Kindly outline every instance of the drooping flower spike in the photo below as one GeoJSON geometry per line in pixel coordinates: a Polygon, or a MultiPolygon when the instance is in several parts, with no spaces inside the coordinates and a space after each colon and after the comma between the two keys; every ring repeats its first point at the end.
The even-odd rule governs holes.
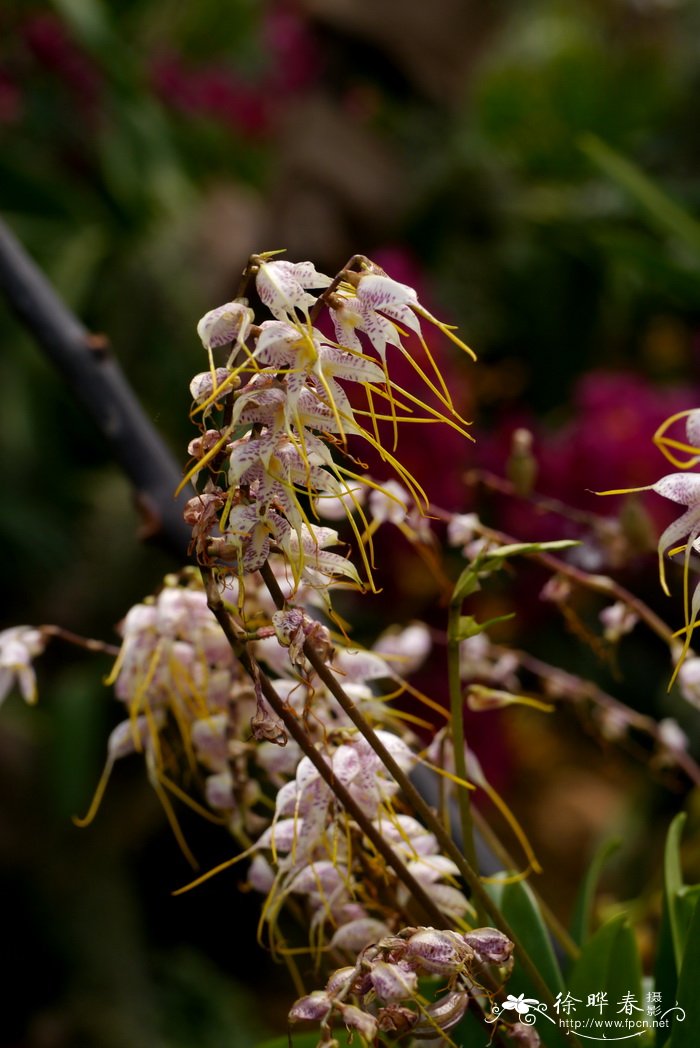
{"type": "MultiPolygon", "coordinates": [[[[468,351],[447,326],[440,323],[420,303],[415,290],[392,279],[371,261],[359,255],[335,279],[318,272],[311,262],[290,263],[268,253],[251,256],[245,279],[254,278],[258,295],[274,318],[257,325],[245,298],[239,298],[205,314],[197,329],[210,357],[210,371],[193,379],[194,416],[202,416],[202,436],[190,446],[195,460],[179,488],[207,472],[211,489],[207,513],[191,507],[198,556],[232,565],[239,578],[261,568],[273,550],[282,550],[289,559],[296,587],[311,578],[309,542],[321,533],[310,521],[318,497],[333,497],[343,505],[358,544],[369,586],[374,590],[372,530],[354,489],[367,483],[362,474],[335,460],[330,451],[335,447],[352,460],[347,448],[348,436],[360,437],[390,466],[420,516],[428,511],[428,498],[420,485],[380,437],[379,421],[391,420],[396,444],[399,421],[417,423],[442,422],[469,436],[422,335],[421,321],[432,322],[468,351]],[[436,408],[392,382],[387,358],[388,346],[397,347],[440,403],[436,408]],[[420,338],[435,379],[429,376],[401,344],[407,330],[420,338]],[[336,329],[336,343],[313,325],[322,307],[328,310],[336,329]],[[367,410],[350,402],[345,383],[365,388],[367,410]],[[213,350],[231,346],[227,368],[214,368],[213,350]],[[220,430],[209,417],[217,409],[224,410],[220,430]],[[374,359],[365,351],[360,334],[380,360],[374,359]],[[381,399],[388,401],[389,412],[376,410],[381,399]]],[[[397,502],[389,487],[371,482],[375,498],[397,502]]],[[[329,576],[355,582],[357,573],[341,570],[329,576]]],[[[319,562],[333,563],[330,555],[321,556],[319,562]]]]}

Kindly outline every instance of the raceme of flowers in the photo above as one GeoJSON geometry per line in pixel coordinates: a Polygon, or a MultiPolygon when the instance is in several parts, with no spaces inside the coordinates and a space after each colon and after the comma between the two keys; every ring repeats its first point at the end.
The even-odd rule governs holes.
{"type": "Polygon", "coordinates": [[[362,586],[357,569],[344,557],[328,549],[338,543],[337,533],[316,523],[326,501],[342,506],[354,532],[367,583],[372,586],[372,527],[363,509],[365,489],[381,497],[382,511],[389,502],[403,515],[407,507],[391,483],[379,484],[355,468],[362,441],[372,447],[397,477],[408,502],[424,510],[429,503],[426,494],[395,455],[399,424],[442,422],[469,436],[422,335],[421,323],[432,323],[468,352],[449,326],[442,324],[419,303],[415,290],[392,279],[370,260],[359,256],[335,278],[319,273],[310,262],[293,263],[272,258],[272,254],[252,256],[247,272],[271,317],[258,324],[246,298],[240,297],[207,313],[197,327],[211,366],[192,380],[193,416],[200,424],[202,434],[189,445],[194,462],[183,483],[205,476],[200,492],[190,500],[187,513],[199,559],[242,576],[262,568],[273,549],[284,554],[296,587],[304,580],[326,595],[331,584],[362,586]],[[390,378],[392,352],[404,355],[420,378],[432,403],[424,402],[390,378]],[[392,422],[394,451],[383,445],[378,428],[379,420],[392,422]],[[403,345],[408,332],[422,349],[422,363],[403,345]],[[318,325],[324,314],[329,318],[336,338],[325,335],[318,325]],[[364,392],[364,406],[358,406],[353,389],[364,392]],[[225,363],[213,359],[224,352],[225,363]]]}
{"type": "Polygon", "coordinates": [[[306,1022],[320,1025],[319,1045],[337,1043],[331,1040],[334,1026],[341,1026],[359,1033],[365,1042],[373,1042],[379,1033],[392,1039],[409,1036],[420,1041],[438,1039],[440,1043],[453,1043],[442,1039],[462,1019],[471,998],[488,999],[481,982],[485,976],[494,977],[498,985],[508,978],[513,966],[513,945],[504,934],[494,928],[479,928],[465,934],[428,927],[407,927],[392,935],[387,935],[365,946],[353,964],[337,969],[329,978],[324,990],[316,991],[297,1000],[289,1012],[290,1023],[306,1022]],[[426,997],[427,984],[439,984],[438,996],[426,997]]]}

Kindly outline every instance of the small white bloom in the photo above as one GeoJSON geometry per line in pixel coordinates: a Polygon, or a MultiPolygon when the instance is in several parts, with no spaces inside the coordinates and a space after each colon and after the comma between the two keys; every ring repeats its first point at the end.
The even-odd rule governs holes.
{"type": "Polygon", "coordinates": [[[396,481],[390,479],[382,484],[381,489],[372,490],[369,497],[369,505],[370,513],[374,521],[381,523],[388,521],[397,525],[403,523],[407,515],[410,497],[404,488],[396,481]]]}
{"type": "Polygon", "coordinates": [[[456,514],[450,519],[447,529],[447,534],[448,544],[453,547],[462,547],[471,542],[478,532],[480,522],[476,513],[469,513],[467,514],[456,514]]]}
{"type": "Polygon", "coordinates": [[[19,686],[22,696],[28,704],[36,703],[37,695],[36,678],[32,665],[32,659],[43,652],[46,642],[40,631],[28,626],[17,626],[0,632],[0,703],[5,699],[16,682],[19,686]]]}
{"type": "Polygon", "coordinates": [[[682,752],[686,750],[688,746],[688,738],[676,721],[672,718],[664,718],[658,723],[659,736],[660,740],[666,749],[672,752],[682,752]]]}
{"type": "Polygon", "coordinates": [[[638,621],[638,617],[622,600],[608,606],[601,611],[599,617],[604,627],[604,638],[611,643],[615,643],[624,635],[630,632],[638,621]]]}
{"type": "Polygon", "coordinates": [[[680,668],[678,675],[678,681],[681,693],[684,699],[695,707],[700,708],[700,657],[693,656],[686,659],[680,668]]]}
{"type": "Polygon", "coordinates": [[[381,635],[373,646],[373,650],[392,661],[394,667],[397,673],[404,675],[412,673],[420,667],[429,654],[432,647],[432,641],[429,629],[424,623],[415,622],[402,629],[396,627],[392,627],[381,635]]]}
{"type": "Polygon", "coordinates": [[[248,336],[254,317],[253,311],[245,303],[235,301],[224,304],[208,312],[202,317],[197,326],[197,332],[205,348],[209,350],[225,345],[233,344],[240,346],[248,336]]]}
{"type": "Polygon", "coordinates": [[[306,289],[324,288],[332,284],[332,278],[318,272],[310,261],[294,263],[282,260],[261,262],[256,278],[256,286],[260,299],[276,319],[281,321],[294,317],[297,308],[305,312],[317,301],[306,289]]]}

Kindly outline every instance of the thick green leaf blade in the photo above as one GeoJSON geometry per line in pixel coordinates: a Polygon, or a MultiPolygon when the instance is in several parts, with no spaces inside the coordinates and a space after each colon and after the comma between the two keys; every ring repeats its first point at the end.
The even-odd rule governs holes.
{"type": "Polygon", "coordinates": [[[522,881],[508,884],[493,883],[487,887],[508,922],[524,943],[532,961],[553,995],[564,989],[563,977],[552,947],[550,936],[538,907],[536,900],[528,885],[522,881]]]}
{"type": "Polygon", "coordinates": [[[577,944],[582,946],[590,935],[590,925],[595,895],[602,870],[609,857],[617,850],[621,842],[619,838],[612,838],[603,842],[594,854],[587,872],[581,884],[575,905],[571,926],[571,936],[577,944]]]}
{"type": "Polygon", "coordinates": [[[676,1002],[686,1015],[681,1022],[681,1013],[672,1014],[667,1017],[672,1020],[670,1048],[697,1048],[700,1030],[700,904],[696,904],[694,913],[687,936],[685,951],[683,956],[676,1000],[672,1002],[664,1001],[664,1007],[673,1006],[676,1002]]]}
{"type": "MultiPolygon", "coordinates": [[[[624,914],[620,914],[605,923],[586,943],[579,958],[573,967],[569,981],[569,992],[585,1006],[589,995],[601,992],[607,994],[607,1015],[613,1015],[621,1004],[623,997],[631,994],[637,1008],[644,1008],[642,989],[642,967],[636,940],[624,914]]],[[[635,1012],[637,1018],[643,1014],[635,1012]]]]}
{"type": "Polygon", "coordinates": [[[664,856],[664,891],[675,960],[676,970],[680,970],[685,929],[683,919],[683,913],[678,901],[680,892],[683,888],[683,880],[680,856],[680,842],[686,818],[685,813],[679,813],[672,821],[668,831],[664,856]]]}

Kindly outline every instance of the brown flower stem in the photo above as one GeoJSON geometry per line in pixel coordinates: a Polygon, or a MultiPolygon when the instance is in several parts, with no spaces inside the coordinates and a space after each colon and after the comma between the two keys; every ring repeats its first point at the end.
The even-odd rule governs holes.
{"type": "Polygon", "coordinates": [[[489,490],[514,498],[518,498],[531,504],[538,510],[551,513],[590,527],[599,527],[609,518],[570,506],[558,499],[533,492],[527,495],[520,493],[512,482],[487,470],[479,469],[474,469],[467,472],[464,476],[465,482],[472,486],[480,484],[489,490]]]}
{"type": "Polygon", "coordinates": [[[78,647],[94,652],[104,653],[114,657],[119,655],[120,647],[102,641],[84,637],[71,631],[55,625],[43,625],[36,628],[43,636],[58,639],[78,647]]]}
{"type": "Polygon", "coordinates": [[[357,266],[369,261],[365,255],[355,254],[348,261],[342,269],[338,272],[329,286],[323,290],[310,310],[309,317],[311,324],[315,323],[321,311],[335,291],[343,279],[346,279],[348,274],[357,266]]]}
{"type": "MultiPolygon", "coordinates": [[[[494,652],[506,651],[516,657],[520,666],[557,689],[557,694],[549,697],[571,703],[587,701],[603,710],[619,712],[622,718],[633,728],[651,737],[660,749],[664,749],[664,742],[656,720],[631,708],[596,685],[558,667],[553,666],[525,652],[493,645],[494,652]]],[[[690,754],[680,750],[672,753],[673,761],[688,777],[696,785],[700,785],[700,767],[690,754]]]]}
{"type": "MultiPolygon", "coordinates": [[[[609,576],[589,573],[547,552],[530,552],[522,555],[541,564],[553,572],[567,577],[580,586],[615,599],[625,604],[666,644],[672,648],[677,642],[673,631],[652,609],[636,596],[609,576]]],[[[494,539],[500,544],[508,545],[520,541],[505,533],[486,527],[480,527],[480,531],[485,537],[494,539]]]]}
{"type": "Polygon", "coordinates": [[[266,701],[282,722],[285,728],[314,766],[342,805],[387,864],[391,867],[433,924],[439,928],[445,926],[445,917],[419,882],[410,874],[405,865],[359,806],[350,793],[337,779],[331,767],[311,742],[294,714],[278,695],[271,681],[261,669],[254,665],[223,602],[210,569],[203,567],[202,572],[205,583],[208,605],[220,624],[236,656],[247,673],[258,682],[266,701]]]}

